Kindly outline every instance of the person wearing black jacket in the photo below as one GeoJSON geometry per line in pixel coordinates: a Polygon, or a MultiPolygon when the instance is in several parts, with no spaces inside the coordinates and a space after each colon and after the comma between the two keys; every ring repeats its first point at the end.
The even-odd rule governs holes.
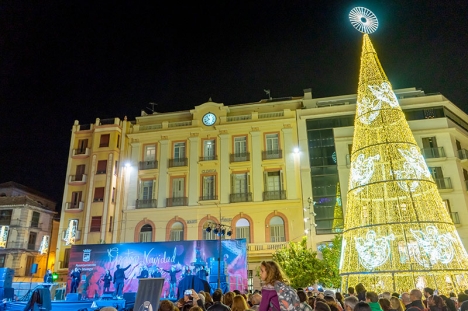
{"type": "Polygon", "coordinates": [[[417,289],[413,289],[410,293],[410,297],[411,303],[407,305],[406,306],[406,311],[423,311],[425,308],[422,301],[422,295],[421,291],[417,289]]]}
{"type": "Polygon", "coordinates": [[[221,301],[223,294],[221,290],[220,289],[216,289],[212,296],[214,302],[212,306],[207,309],[207,311],[229,311],[231,310],[229,306],[223,304],[221,301]]]}
{"type": "Polygon", "coordinates": [[[71,281],[71,289],[70,293],[76,293],[78,288],[81,281],[81,271],[77,266],[71,274],[70,273],[71,281]]]}
{"type": "Polygon", "coordinates": [[[175,298],[177,297],[175,291],[177,287],[177,281],[176,274],[182,271],[180,270],[176,270],[174,266],[173,267],[172,265],[171,270],[164,270],[163,268],[163,271],[169,274],[170,278],[170,298],[175,298]]]}
{"type": "Polygon", "coordinates": [[[53,283],[53,279],[51,270],[49,269],[47,269],[46,274],[44,276],[44,283],[53,283]]]}
{"type": "Polygon", "coordinates": [[[125,275],[125,271],[131,267],[130,263],[126,268],[120,268],[120,264],[115,267],[117,268],[115,272],[114,273],[114,283],[115,291],[114,296],[118,299],[122,299],[123,297],[123,292],[124,282],[126,278],[125,275]]]}
{"type": "Polygon", "coordinates": [[[112,281],[112,275],[110,274],[110,270],[106,270],[106,274],[100,280],[104,282],[103,287],[103,293],[109,292],[110,290],[110,285],[112,281]]]}

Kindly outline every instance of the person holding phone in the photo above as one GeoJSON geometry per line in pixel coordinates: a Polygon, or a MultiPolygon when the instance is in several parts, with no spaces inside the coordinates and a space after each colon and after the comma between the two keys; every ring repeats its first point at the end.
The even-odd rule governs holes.
{"type": "Polygon", "coordinates": [[[180,311],[186,311],[190,310],[191,307],[196,306],[200,307],[203,311],[206,311],[204,304],[202,300],[199,296],[196,291],[192,289],[189,289],[184,291],[184,297],[179,300],[176,304],[180,311]]]}

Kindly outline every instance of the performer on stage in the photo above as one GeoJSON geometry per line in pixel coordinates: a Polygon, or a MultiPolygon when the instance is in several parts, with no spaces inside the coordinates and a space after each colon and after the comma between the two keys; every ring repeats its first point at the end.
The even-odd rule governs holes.
{"type": "Polygon", "coordinates": [[[156,278],[160,278],[161,276],[161,272],[159,268],[160,267],[156,267],[151,274],[151,277],[156,278]]]}
{"type": "Polygon", "coordinates": [[[197,277],[199,277],[201,279],[206,281],[208,275],[209,275],[207,270],[205,270],[205,266],[201,266],[203,267],[200,267],[197,273],[197,277]]]}
{"type": "Polygon", "coordinates": [[[192,273],[189,266],[185,266],[184,270],[185,268],[185,270],[182,276],[182,278],[184,278],[188,276],[192,275],[192,273]]]}
{"type": "Polygon", "coordinates": [[[177,269],[173,266],[172,265],[171,270],[165,270],[163,269],[164,272],[169,273],[170,277],[170,297],[168,298],[176,298],[175,291],[177,287],[177,281],[176,274],[182,271],[180,270],[175,270],[177,269]]]}
{"type": "Polygon", "coordinates": [[[46,274],[44,276],[44,283],[53,283],[53,279],[51,270],[49,269],[47,269],[46,274]]]}
{"type": "Polygon", "coordinates": [[[78,288],[81,281],[81,270],[77,267],[76,266],[74,270],[70,275],[71,279],[72,277],[71,284],[71,289],[70,293],[76,293],[78,288]]]}
{"type": "Polygon", "coordinates": [[[142,266],[141,268],[140,275],[135,278],[141,279],[139,278],[147,278],[149,277],[149,273],[146,267],[147,266],[142,266]]]}
{"type": "Polygon", "coordinates": [[[115,272],[114,273],[114,283],[115,291],[114,296],[118,299],[122,299],[123,297],[123,292],[124,282],[126,278],[125,275],[125,271],[131,267],[130,263],[126,268],[120,268],[120,264],[115,267],[117,268],[115,272]]]}
{"type": "Polygon", "coordinates": [[[104,282],[103,289],[103,294],[110,291],[110,285],[112,281],[112,275],[110,274],[110,270],[106,270],[106,274],[100,280],[104,282]]]}

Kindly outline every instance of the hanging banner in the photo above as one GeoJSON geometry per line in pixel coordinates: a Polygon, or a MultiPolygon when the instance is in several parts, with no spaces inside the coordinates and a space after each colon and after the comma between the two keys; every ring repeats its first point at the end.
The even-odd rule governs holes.
{"type": "Polygon", "coordinates": [[[49,235],[44,235],[42,238],[40,246],[38,251],[39,251],[40,254],[47,254],[48,252],[50,237],[49,235]]]}
{"type": "Polygon", "coordinates": [[[69,220],[69,224],[64,236],[63,240],[64,240],[66,245],[74,245],[75,243],[76,236],[77,234],[78,220],[74,219],[70,219],[72,220],[69,220]]]}
{"type": "Polygon", "coordinates": [[[9,230],[9,226],[0,226],[0,248],[6,248],[6,245],[8,240],[9,230]]]}

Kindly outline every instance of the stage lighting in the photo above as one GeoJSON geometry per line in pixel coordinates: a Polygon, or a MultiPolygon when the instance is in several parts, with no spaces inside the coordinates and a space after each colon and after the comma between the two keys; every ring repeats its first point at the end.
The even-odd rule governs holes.
{"type": "Polygon", "coordinates": [[[231,236],[232,234],[231,230],[230,232],[229,230],[227,233],[227,236],[231,236]]]}
{"type": "Polygon", "coordinates": [[[211,230],[211,227],[207,227],[205,230],[207,231],[205,232],[209,232],[207,233],[211,232],[212,228],[211,230]]]}
{"type": "Polygon", "coordinates": [[[226,231],[227,230],[223,229],[221,231],[221,235],[225,235],[226,231]]]}
{"type": "Polygon", "coordinates": [[[215,228],[213,231],[214,234],[218,234],[219,232],[218,228],[215,228]]]}

